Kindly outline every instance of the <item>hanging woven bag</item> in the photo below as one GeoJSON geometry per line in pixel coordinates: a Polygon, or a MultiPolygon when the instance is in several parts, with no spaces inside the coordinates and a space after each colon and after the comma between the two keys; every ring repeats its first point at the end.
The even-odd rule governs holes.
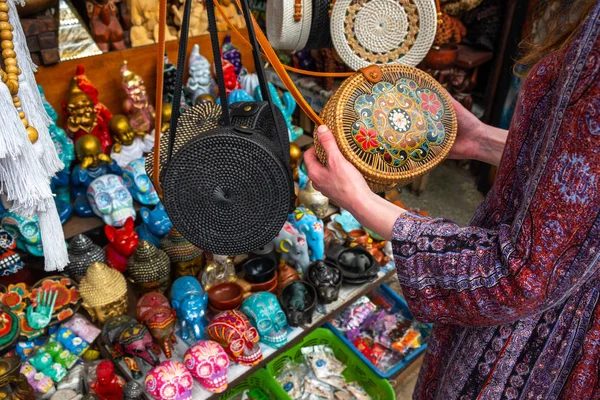
{"type": "Polygon", "coordinates": [[[312,0],[267,0],[266,13],[266,25],[268,37],[274,48],[281,50],[290,50],[295,51],[303,49],[307,44],[311,30],[313,5],[312,0]]]}
{"type": "MultiPolygon", "coordinates": [[[[162,137],[153,157],[147,157],[146,169],[161,192],[165,208],[175,228],[192,244],[211,253],[231,255],[247,253],[264,246],[274,238],[284,224],[295,203],[294,186],[289,165],[289,141],[284,117],[273,104],[261,64],[247,1],[243,0],[242,10],[247,22],[249,39],[253,42],[255,67],[264,102],[240,102],[227,107],[226,93],[222,69],[213,2],[206,2],[213,54],[221,104],[203,103],[191,108],[180,117],[178,106],[173,109],[169,134],[162,137]]],[[[186,0],[179,49],[176,83],[173,103],[179,105],[187,45],[191,0],[186,0]]],[[[161,0],[161,12],[165,3],[161,0]]],[[[156,116],[161,115],[158,106],[156,116]]],[[[162,57],[160,45],[158,54],[162,57]]],[[[162,73],[159,67],[159,80],[162,73]]]]}

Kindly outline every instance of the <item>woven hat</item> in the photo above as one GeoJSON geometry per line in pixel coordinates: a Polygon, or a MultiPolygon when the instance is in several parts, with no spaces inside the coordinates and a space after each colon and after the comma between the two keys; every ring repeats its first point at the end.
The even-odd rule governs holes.
{"type": "Polygon", "coordinates": [[[109,304],[124,296],[127,292],[127,285],[124,276],[116,270],[109,267],[105,264],[101,262],[94,262],[88,268],[86,274],[79,285],[79,292],[85,304],[90,307],[94,308],[109,304]]]}
{"type": "Polygon", "coordinates": [[[69,247],[69,263],[65,268],[65,272],[72,278],[79,278],[85,276],[88,266],[93,263],[96,262],[106,263],[106,255],[104,250],[99,246],[93,243],[90,238],[83,234],[77,234],[71,241],[69,247]]]}
{"type": "Polygon", "coordinates": [[[154,282],[170,275],[170,262],[169,258],[165,252],[157,248],[149,241],[141,240],[134,254],[129,259],[127,263],[128,273],[131,279],[136,283],[147,282],[154,282]]]}
{"type": "Polygon", "coordinates": [[[161,242],[159,248],[163,250],[168,256],[172,264],[173,263],[186,262],[203,255],[203,250],[202,250],[195,246],[186,239],[173,227],[161,242]]]}
{"type": "Polygon", "coordinates": [[[406,65],[415,66],[426,56],[432,45],[437,30],[437,12],[434,0],[336,0],[332,10],[331,19],[331,35],[334,46],[341,59],[351,68],[355,70],[374,64],[400,63],[406,65]]]}
{"type": "MultiPolygon", "coordinates": [[[[372,190],[380,192],[400,184],[405,184],[427,173],[446,157],[456,137],[457,124],[455,112],[449,95],[438,82],[429,75],[416,68],[397,64],[379,66],[375,65],[365,69],[344,81],[336,93],[328,102],[321,113],[324,123],[330,127],[342,154],[362,173],[372,190]]],[[[321,162],[326,164],[326,152],[315,138],[315,149],[321,162]]]]}
{"type": "Polygon", "coordinates": [[[313,4],[311,0],[268,0],[266,10],[266,24],[267,36],[273,48],[281,50],[290,50],[295,51],[303,49],[306,45],[311,32],[313,4]]]}

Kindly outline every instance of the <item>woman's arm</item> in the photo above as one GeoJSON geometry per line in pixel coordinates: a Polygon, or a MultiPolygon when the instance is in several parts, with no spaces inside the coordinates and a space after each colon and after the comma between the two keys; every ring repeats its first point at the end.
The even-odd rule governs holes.
{"type": "Polygon", "coordinates": [[[319,127],[317,135],[327,154],[327,166],[321,165],[312,149],[305,153],[305,162],[311,179],[316,188],[333,201],[353,214],[364,226],[393,241],[394,254],[398,277],[412,312],[422,322],[439,322],[470,326],[495,325],[509,323],[558,304],[592,278],[600,266],[600,213],[600,179],[595,179],[600,173],[600,136],[588,135],[589,140],[595,142],[584,147],[574,145],[567,152],[578,162],[584,160],[588,168],[585,172],[576,162],[567,169],[557,154],[552,158],[555,162],[546,169],[542,185],[526,210],[526,224],[519,228],[509,224],[501,224],[494,230],[472,227],[462,228],[448,220],[427,218],[407,212],[372,193],[361,175],[341,154],[333,136],[327,127],[319,127]],[[586,190],[586,200],[573,207],[571,197],[560,193],[568,177],[578,177],[573,190],[586,190]]]}

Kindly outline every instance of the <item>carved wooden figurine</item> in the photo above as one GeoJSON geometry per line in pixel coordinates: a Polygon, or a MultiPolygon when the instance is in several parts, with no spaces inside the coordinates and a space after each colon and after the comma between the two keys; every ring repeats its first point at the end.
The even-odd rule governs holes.
{"type": "MultiPolygon", "coordinates": [[[[241,29],[246,27],[245,21],[243,16],[238,13],[236,7],[231,0],[219,0],[222,7],[226,16],[236,28],[241,29]]],[[[225,31],[229,30],[229,26],[223,18],[221,14],[216,12],[217,27],[219,31],[225,31]]]]}
{"type": "MultiPolygon", "coordinates": [[[[136,47],[155,43],[158,38],[158,1],[154,0],[131,0],[131,17],[132,21],[131,36],[132,47],[136,47]]],[[[165,40],[168,41],[177,39],[168,28],[165,32],[165,40]]]]}
{"type": "Polygon", "coordinates": [[[112,49],[117,50],[121,50],[125,49],[124,34],[123,29],[117,17],[117,9],[114,0],[86,0],[87,13],[90,20],[90,27],[93,35],[98,46],[104,53],[112,49]]]}
{"type": "MultiPolygon", "coordinates": [[[[208,16],[204,4],[202,0],[193,0],[191,7],[190,23],[189,28],[189,36],[199,36],[208,33],[208,16]]],[[[178,28],[178,36],[181,36],[181,24],[183,17],[184,5],[177,6],[172,4],[172,10],[174,17],[174,23],[178,28]]]]}

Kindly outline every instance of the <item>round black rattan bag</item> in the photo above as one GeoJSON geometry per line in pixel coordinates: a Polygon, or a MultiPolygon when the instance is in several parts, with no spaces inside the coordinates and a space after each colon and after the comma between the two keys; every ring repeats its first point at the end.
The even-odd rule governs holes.
{"type": "MultiPolygon", "coordinates": [[[[276,143],[264,133],[264,127],[260,130],[250,122],[248,128],[232,126],[220,126],[199,134],[192,121],[197,117],[193,108],[180,117],[177,130],[177,141],[195,132],[194,138],[179,147],[163,170],[162,183],[164,205],[175,228],[187,239],[199,248],[216,254],[231,255],[247,253],[265,245],[274,238],[284,224],[292,202],[293,192],[290,188],[289,168],[276,143]]],[[[261,120],[273,121],[272,117],[261,120]]],[[[261,118],[255,119],[260,123],[261,118]]]]}

